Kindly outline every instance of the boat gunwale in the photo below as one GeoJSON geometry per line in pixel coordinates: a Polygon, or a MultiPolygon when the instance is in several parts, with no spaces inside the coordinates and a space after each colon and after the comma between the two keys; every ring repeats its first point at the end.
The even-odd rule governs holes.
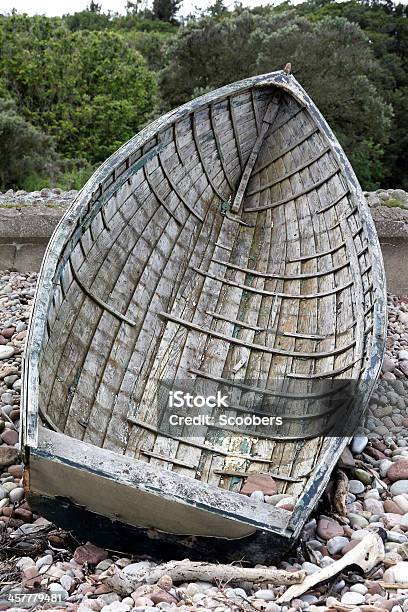
{"type": "MultiPolygon", "coordinates": [[[[384,267],[378,239],[370,212],[355,174],[344,152],[326,121],[305,91],[292,75],[278,71],[249,78],[220,88],[191,101],[159,118],[138,133],[108,158],[92,176],[81,190],[57,226],[47,248],[40,271],[30,323],[26,351],[23,361],[22,421],[20,433],[20,441],[26,462],[29,456],[29,448],[38,449],[39,421],[38,396],[39,386],[39,360],[45,333],[49,306],[53,291],[58,281],[57,273],[63,251],[69,243],[76,223],[84,221],[91,208],[119,189],[121,185],[111,191],[112,183],[116,183],[116,171],[124,166],[123,175],[129,170],[131,156],[158,135],[183,118],[205,106],[218,103],[232,95],[263,87],[278,87],[288,93],[306,110],[325,137],[338,164],[338,172],[344,176],[350,189],[349,196],[358,211],[363,229],[366,234],[372,256],[372,272],[375,280],[373,318],[374,325],[371,345],[368,349],[369,361],[359,381],[362,386],[362,404],[366,405],[379,372],[385,348],[386,293],[384,267]],[[101,191],[100,197],[95,199],[97,191],[101,191]],[[102,184],[106,180],[103,192],[102,184]]],[[[302,515],[307,515],[306,509],[314,507],[326,484],[325,473],[330,474],[349,438],[333,438],[328,450],[320,458],[313,478],[309,479],[295,507],[289,523],[293,538],[297,536],[303,524],[302,515]]],[[[267,530],[274,526],[264,525],[267,530]]],[[[132,163],[137,164],[140,157],[132,163]]]]}

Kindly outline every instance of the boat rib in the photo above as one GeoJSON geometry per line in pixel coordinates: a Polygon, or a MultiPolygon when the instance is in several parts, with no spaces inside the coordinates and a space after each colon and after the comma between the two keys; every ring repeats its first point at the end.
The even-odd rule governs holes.
{"type": "MultiPolygon", "coordinates": [[[[250,207],[244,208],[245,212],[254,212],[268,210],[280,206],[289,202],[297,199],[307,194],[321,186],[326,183],[332,178],[340,172],[339,168],[335,168],[318,181],[298,192],[290,195],[283,199],[269,204],[270,203],[260,206],[250,207]]],[[[246,194],[249,196],[250,194],[246,194]]]]}

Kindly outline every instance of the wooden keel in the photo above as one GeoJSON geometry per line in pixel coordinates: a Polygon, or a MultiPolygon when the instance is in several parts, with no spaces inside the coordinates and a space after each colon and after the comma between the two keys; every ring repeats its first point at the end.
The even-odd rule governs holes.
{"type": "Polygon", "coordinates": [[[89,534],[92,534],[92,542],[108,550],[119,551],[140,556],[145,554],[158,560],[182,560],[187,558],[193,561],[206,561],[211,562],[215,559],[224,563],[234,563],[272,565],[288,553],[292,545],[288,538],[269,532],[258,530],[251,535],[242,538],[230,539],[187,535],[181,536],[163,532],[153,529],[143,529],[91,512],[85,508],[74,504],[66,498],[52,498],[30,494],[29,502],[37,512],[63,529],[71,530],[75,524],[75,533],[79,539],[85,541],[89,539],[89,534]]]}

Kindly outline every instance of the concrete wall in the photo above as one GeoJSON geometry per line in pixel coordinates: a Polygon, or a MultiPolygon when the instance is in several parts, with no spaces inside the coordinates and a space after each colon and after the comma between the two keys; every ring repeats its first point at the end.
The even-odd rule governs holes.
{"type": "Polygon", "coordinates": [[[408,211],[400,208],[393,208],[382,206],[371,210],[373,215],[382,250],[386,272],[387,286],[388,291],[397,295],[408,295],[408,211]]]}
{"type": "Polygon", "coordinates": [[[27,207],[18,208],[0,208],[0,270],[35,271],[39,270],[46,247],[54,229],[62,216],[64,209],[59,207],[27,207]]]}
{"type": "MultiPolygon", "coordinates": [[[[65,210],[65,206],[41,206],[28,206],[4,208],[0,208],[0,270],[35,271],[39,269],[44,252],[49,239],[54,229],[65,210]]],[[[387,287],[390,292],[399,295],[408,295],[408,210],[381,206],[372,209],[373,216],[382,247],[387,279],[387,287]]]]}

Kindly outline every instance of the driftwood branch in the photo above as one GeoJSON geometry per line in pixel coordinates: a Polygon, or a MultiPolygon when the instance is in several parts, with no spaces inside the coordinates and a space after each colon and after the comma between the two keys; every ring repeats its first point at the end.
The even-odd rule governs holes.
{"type": "Polygon", "coordinates": [[[367,572],[380,562],[384,560],[385,554],[383,542],[380,536],[375,533],[370,533],[354,548],[347,553],[340,559],[332,564],[309,576],[304,580],[302,584],[296,584],[290,587],[277,601],[277,603],[285,603],[289,602],[293,599],[299,597],[318,583],[325,581],[334,576],[345,568],[350,565],[357,565],[365,572],[367,572]]]}
{"type": "Polygon", "coordinates": [[[192,581],[198,580],[212,582],[224,582],[233,580],[257,583],[266,582],[275,585],[291,585],[299,583],[305,578],[306,573],[302,571],[294,572],[289,572],[272,568],[246,568],[235,565],[229,565],[213,564],[201,562],[192,562],[188,560],[182,561],[173,561],[154,568],[146,576],[145,581],[151,584],[155,583],[164,575],[169,575],[175,583],[179,582],[192,581]]]}
{"type": "Polygon", "coordinates": [[[368,604],[357,605],[351,604],[343,604],[340,602],[336,602],[332,601],[334,602],[330,602],[330,608],[326,608],[326,610],[330,609],[330,610],[334,609],[340,612],[356,612],[354,611],[363,612],[384,612],[384,609],[374,605],[368,604]]]}
{"type": "Polygon", "coordinates": [[[246,568],[235,565],[212,564],[201,562],[192,562],[188,559],[181,561],[173,561],[142,571],[137,574],[127,575],[113,565],[98,577],[106,584],[123,594],[128,594],[134,591],[139,585],[146,584],[154,585],[164,576],[169,576],[174,583],[182,582],[203,581],[216,583],[220,582],[245,581],[256,583],[267,583],[277,586],[283,585],[287,586],[299,584],[303,581],[306,575],[304,571],[289,572],[272,568],[246,568]]]}
{"type": "Polygon", "coordinates": [[[380,586],[385,589],[388,590],[408,589],[408,583],[388,583],[383,581],[379,581],[380,586]]]}

